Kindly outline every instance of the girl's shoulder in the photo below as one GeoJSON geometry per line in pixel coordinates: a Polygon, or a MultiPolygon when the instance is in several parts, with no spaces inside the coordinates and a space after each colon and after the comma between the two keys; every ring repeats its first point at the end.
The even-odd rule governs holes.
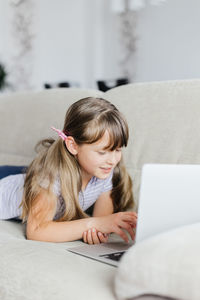
{"type": "Polygon", "coordinates": [[[26,174],[13,174],[15,175],[10,175],[2,178],[1,180],[0,178],[0,183],[3,184],[3,183],[16,182],[16,183],[19,182],[24,182],[24,181],[26,174]]]}

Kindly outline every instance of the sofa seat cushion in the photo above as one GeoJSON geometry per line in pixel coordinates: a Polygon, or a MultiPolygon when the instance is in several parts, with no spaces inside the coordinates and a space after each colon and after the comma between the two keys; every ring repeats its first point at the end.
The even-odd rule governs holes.
{"type": "Polygon", "coordinates": [[[54,243],[26,240],[25,235],[25,225],[14,221],[0,221],[0,299],[7,300],[20,300],[24,299],[29,300],[67,300],[65,299],[82,300],[94,299],[97,300],[115,300],[113,282],[115,276],[116,268],[72,253],[66,249],[83,245],[81,241],[68,242],[62,243],[54,243]]]}
{"type": "Polygon", "coordinates": [[[132,299],[146,294],[150,294],[170,297],[174,299],[191,300],[200,300],[200,290],[199,286],[200,278],[200,237],[200,223],[190,225],[181,227],[145,240],[131,247],[122,258],[115,279],[115,289],[118,300],[132,299]]]}

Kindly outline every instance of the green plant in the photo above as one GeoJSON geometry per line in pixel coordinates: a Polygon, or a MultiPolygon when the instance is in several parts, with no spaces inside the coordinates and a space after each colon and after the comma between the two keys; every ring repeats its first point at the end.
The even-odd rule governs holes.
{"type": "Polygon", "coordinates": [[[0,90],[3,90],[6,86],[7,85],[6,82],[7,73],[4,66],[1,64],[0,65],[0,90]]]}

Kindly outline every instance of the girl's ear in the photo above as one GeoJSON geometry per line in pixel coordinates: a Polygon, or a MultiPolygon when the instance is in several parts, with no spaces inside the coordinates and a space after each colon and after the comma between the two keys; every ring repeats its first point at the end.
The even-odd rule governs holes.
{"type": "Polygon", "coordinates": [[[77,150],[78,146],[74,140],[74,138],[70,136],[66,138],[65,143],[66,146],[68,150],[72,155],[76,155],[78,152],[77,150]]]}

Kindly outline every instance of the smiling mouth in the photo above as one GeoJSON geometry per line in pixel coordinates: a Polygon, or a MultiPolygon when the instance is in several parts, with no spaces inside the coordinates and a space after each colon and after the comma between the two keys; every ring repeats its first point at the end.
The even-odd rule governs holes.
{"type": "Polygon", "coordinates": [[[105,172],[110,172],[112,168],[111,167],[109,168],[105,168],[101,167],[101,169],[105,172]]]}

